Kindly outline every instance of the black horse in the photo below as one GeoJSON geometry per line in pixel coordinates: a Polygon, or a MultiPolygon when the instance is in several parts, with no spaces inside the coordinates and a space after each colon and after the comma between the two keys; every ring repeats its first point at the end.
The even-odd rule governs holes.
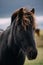
{"type": "Polygon", "coordinates": [[[34,11],[35,13],[34,8],[30,11],[25,8],[22,8],[13,13],[12,17],[11,18],[11,25],[1,34],[0,39],[0,65],[6,65],[4,64],[9,65],[7,64],[11,65],[9,64],[16,65],[23,65],[25,60],[25,54],[29,60],[35,59],[37,55],[37,51],[36,47],[33,33],[35,28],[35,27],[34,23],[35,25],[34,20],[34,11]]]}

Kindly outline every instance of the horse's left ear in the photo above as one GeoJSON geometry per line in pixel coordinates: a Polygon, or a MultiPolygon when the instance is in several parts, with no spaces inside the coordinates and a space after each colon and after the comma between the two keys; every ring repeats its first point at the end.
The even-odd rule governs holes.
{"type": "Polygon", "coordinates": [[[34,7],[31,11],[34,15],[35,11],[35,10],[34,7]]]}

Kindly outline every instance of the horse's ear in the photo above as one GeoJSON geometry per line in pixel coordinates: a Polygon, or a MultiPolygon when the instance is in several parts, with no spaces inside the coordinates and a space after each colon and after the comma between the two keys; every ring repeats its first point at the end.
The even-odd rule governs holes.
{"type": "Polygon", "coordinates": [[[23,9],[24,8],[22,8],[18,10],[12,14],[11,19],[11,24],[12,24],[14,20],[17,16],[17,15],[21,18],[22,17],[23,9]]]}
{"type": "Polygon", "coordinates": [[[17,11],[13,13],[11,17],[11,25],[16,17],[17,17],[18,11],[17,11]]]}
{"type": "Polygon", "coordinates": [[[31,11],[34,15],[35,11],[35,10],[34,7],[31,11]]]}
{"type": "Polygon", "coordinates": [[[23,9],[22,7],[19,11],[18,15],[21,19],[23,15],[23,9]]]}

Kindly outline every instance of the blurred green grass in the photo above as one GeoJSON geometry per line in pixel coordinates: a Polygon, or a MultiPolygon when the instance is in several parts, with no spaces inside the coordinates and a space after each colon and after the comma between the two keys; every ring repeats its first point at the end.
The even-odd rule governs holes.
{"type": "Polygon", "coordinates": [[[40,36],[38,37],[35,33],[35,39],[38,52],[37,58],[34,60],[28,60],[26,56],[26,59],[24,65],[43,65],[43,30],[40,31],[40,36]]]}
{"type": "Polygon", "coordinates": [[[43,30],[40,30],[40,36],[37,36],[35,33],[35,39],[37,47],[43,47],[43,30]]]}

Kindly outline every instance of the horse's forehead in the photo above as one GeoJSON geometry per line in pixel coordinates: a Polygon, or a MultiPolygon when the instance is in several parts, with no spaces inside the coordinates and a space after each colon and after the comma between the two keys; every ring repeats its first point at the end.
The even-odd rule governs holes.
{"type": "Polygon", "coordinates": [[[23,8],[23,12],[25,13],[30,11],[29,10],[25,8],[23,8]]]}
{"type": "Polygon", "coordinates": [[[23,8],[23,12],[24,16],[28,15],[27,16],[29,15],[33,17],[34,15],[29,9],[25,8],[23,8]]]}
{"type": "Polygon", "coordinates": [[[25,8],[23,8],[23,14],[26,14],[24,13],[31,15],[32,15],[32,13],[29,9],[25,8]]]}

